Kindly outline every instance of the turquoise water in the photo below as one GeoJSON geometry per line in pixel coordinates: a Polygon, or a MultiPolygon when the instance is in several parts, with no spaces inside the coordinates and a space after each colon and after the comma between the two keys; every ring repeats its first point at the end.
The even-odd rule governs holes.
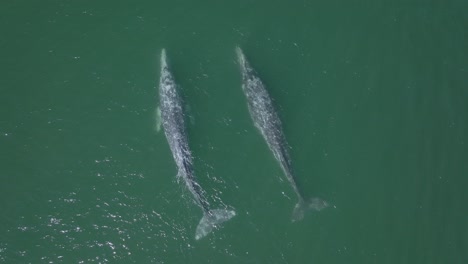
{"type": "Polygon", "coordinates": [[[141,1],[137,2],[93,1],[15,1],[0,4],[0,90],[0,169],[0,262],[7,263],[468,263],[468,231],[467,194],[468,156],[468,34],[467,2],[454,0],[445,2],[369,1],[241,1],[233,2],[211,1],[141,1]],[[159,52],[166,47],[172,70],[188,108],[187,127],[198,179],[214,206],[235,208],[237,216],[206,238],[195,242],[195,229],[201,214],[182,184],[176,182],[176,167],[163,133],[156,133],[155,114],[159,73],[159,52]],[[240,76],[234,50],[236,45],[241,46],[267,87],[282,119],[299,185],[307,195],[325,198],[333,206],[292,224],[290,218],[296,200],[278,165],[251,121],[241,89],[240,76]]]}

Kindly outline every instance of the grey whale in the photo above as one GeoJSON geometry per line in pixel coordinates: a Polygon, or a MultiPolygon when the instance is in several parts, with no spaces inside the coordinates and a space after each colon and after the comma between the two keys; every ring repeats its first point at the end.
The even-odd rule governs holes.
{"type": "Polygon", "coordinates": [[[196,240],[203,238],[216,228],[222,223],[229,220],[236,215],[235,211],[223,209],[210,209],[210,205],[205,197],[203,188],[197,182],[194,174],[192,154],[189,147],[184,120],[184,114],[181,97],[178,92],[176,83],[170,71],[167,62],[164,48],[161,52],[161,70],[159,84],[159,99],[161,120],[163,129],[174,159],[178,169],[177,178],[183,182],[192,195],[194,202],[203,210],[203,216],[197,227],[195,237],[196,240]]]}
{"type": "Polygon", "coordinates": [[[267,91],[262,81],[246,59],[244,54],[240,48],[236,46],[236,51],[241,70],[242,80],[242,89],[246,97],[249,112],[255,126],[261,133],[271,151],[278,162],[287,179],[297,196],[298,202],[293,210],[292,221],[297,221],[303,219],[305,210],[313,209],[318,211],[328,207],[328,202],[319,198],[313,198],[307,201],[305,199],[295,180],[292,164],[288,150],[289,146],[283,133],[281,121],[274,107],[272,100],[267,91]]]}

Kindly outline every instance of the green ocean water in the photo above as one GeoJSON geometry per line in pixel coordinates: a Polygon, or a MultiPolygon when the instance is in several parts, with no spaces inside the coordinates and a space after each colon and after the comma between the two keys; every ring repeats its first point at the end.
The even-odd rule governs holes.
{"type": "Polygon", "coordinates": [[[468,263],[468,30],[468,1],[135,1],[18,1],[0,2],[0,263],[425,263],[468,263]],[[198,180],[213,207],[232,207],[238,215],[204,239],[195,241],[195,229],[202,215],[183,185],[175,180],[176,167],[164,134],[156,131],[157,84],[159,77],[159,55],[162,48],[166,48],[170,65],[187,108],[187,127],[198,180]],[[241,78],[234,48],[239,45],[270,91],[283,123],[299,185],[309,197],[320,196],[332,205],[319,213],[311,213],[301,222],[291,223],[291,214],[296,201],[292,190],[264,141],[252,123],[241,88],[241,78]]]}

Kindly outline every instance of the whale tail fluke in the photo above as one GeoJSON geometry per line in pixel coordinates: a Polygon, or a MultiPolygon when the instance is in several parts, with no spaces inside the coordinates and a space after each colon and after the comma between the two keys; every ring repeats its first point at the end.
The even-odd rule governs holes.
{"type": "Polygon", "coordinates": [[[329,206],[328,202],[320,198],[312,198],[308,201],[306,201],[302,199],[298,202],[293,210],[292,217],[292,222],[301,221],[304,217],[305,212],[311,210],[319,211],[329,206]]]}
{"type": "Polygon", "coordinates": [[[235,211],[231,210],[219,209],[213,209],[215,210],[210,210],[204,214],[197,227],[196,232],[195,239],[198,240],[206,236],[207,235],[216,228],[222,223],[229,220],[236,215],[235,211]]]}

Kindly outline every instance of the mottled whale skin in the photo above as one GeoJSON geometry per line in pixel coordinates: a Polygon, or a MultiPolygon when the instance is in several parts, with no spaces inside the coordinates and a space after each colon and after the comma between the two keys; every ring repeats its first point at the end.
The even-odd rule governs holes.
{"type": "Polygon", "coordinates": [[[187,136],[184,119],[184,111],[176,83],[171,73],[167,63],[165,50],[163,49],[161,53],[161,69],[159,85],[159,91],[160,109],[159,111],[163,129],[176,164],[178,169],[177,177],[184,183],[192,195],[194,202],[203,210],[203,216],[198,225],[196,230],[195,239],[200,239],[204,237],[219,225],[235,216],[235,211],[222,209],[210,209],[210,205],[204,195],[204,191],[196,181],[193,168],[193,160],[189,146],[187,136]]]}
{"type": "Polygon", "coordinates": [[[244,54],[240,48],[236,46],[236,51],[241,70],[242,78],[242,89],[246,97],[250,115],[256,128],[259,130],[277,161],[283,170],[284,174],[297,196],[298,202],[293,210],[292,221],[297,221],[303,219],[305,211],[309,209],[322,210],[328,206],[327,202],[319,198],[315,198],[305,201],[303,194],[296,184],[290,156],[288,150],[289,146],[284,135],[280,118],[275,110],[272,100],[267,91],[262,81],[246,59],[244,54]]]}

